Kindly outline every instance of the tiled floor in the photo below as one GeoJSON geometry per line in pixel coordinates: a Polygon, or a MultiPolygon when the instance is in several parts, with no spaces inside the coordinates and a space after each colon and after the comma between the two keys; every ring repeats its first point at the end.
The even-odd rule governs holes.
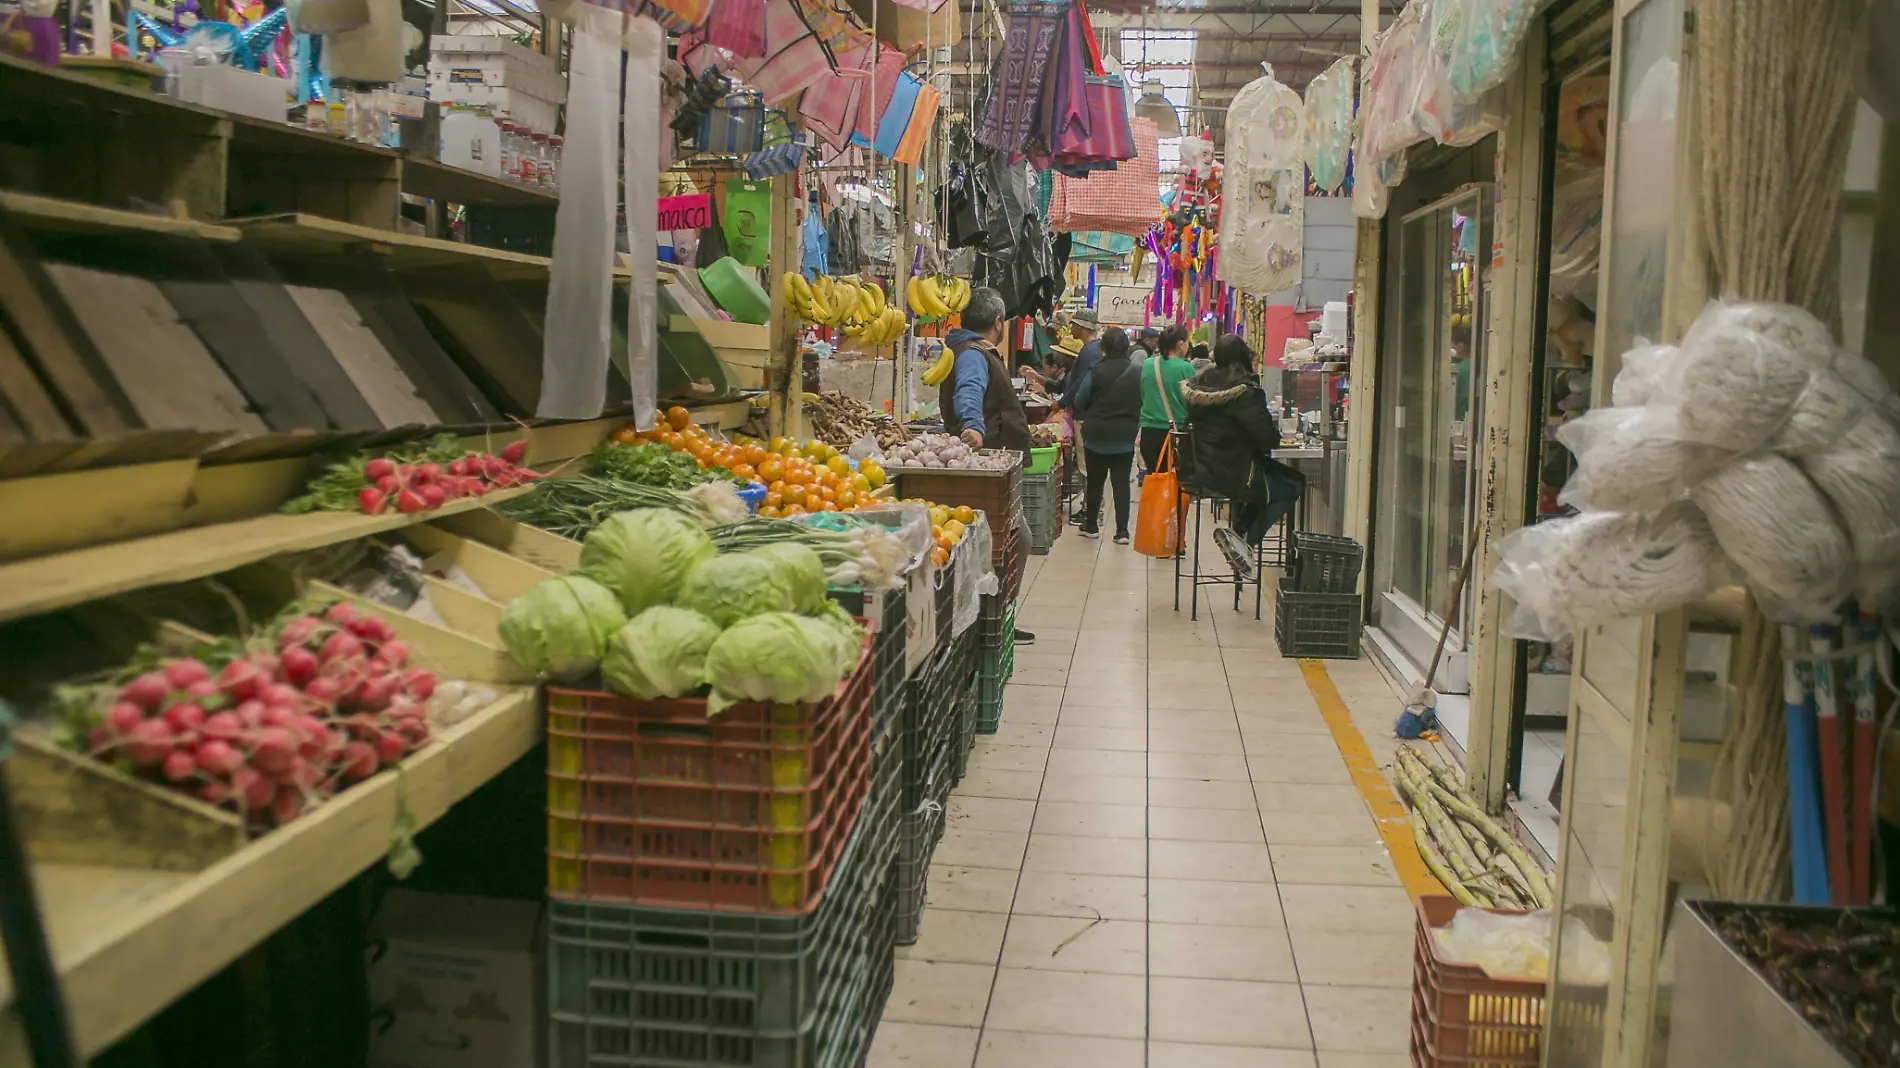
{"type": "MultiPolygon", "coordinates": [[[[916,944],[898,949],[896,982],[869,1061],[872,1068],[1394,1068],[1405,1065],[1412,907],[1297,662],[1279,657],[1268,618],[1218,607],[1195,623],[1174,612],[1171,569],[1109,542],[1084,540],[1069,531],[1047,557],[1033,558],[1018,619],[1038,640],[1018,649],[1000,732],[979,739],[930,870],[928,906],[916,944]]],[[[1400,702],[1370,663],[1327,661],[1327,670],[1380,764],[1391,757],[1390,724],[1400,702]]]]}

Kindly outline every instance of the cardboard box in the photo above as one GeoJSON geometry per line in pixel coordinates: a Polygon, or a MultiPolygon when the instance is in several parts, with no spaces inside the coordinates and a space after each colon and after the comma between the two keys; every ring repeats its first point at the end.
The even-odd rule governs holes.
{"type": "Polygon", "coordinates": [[[510,89],[528,94],[557,105],[565,101],[565,83],[553,58],[499,37],[469,36],[440,36],[432,39],[429,72],[431,88],[455,86],[481,86],[510,89]]]}
{"type": "Polygon", "coordinates": [[[373,1023],[369,1041],[368,1068],[536,1068],[544,1063],[545,988],[543,911],[540,903],[396,890],[389,891],[371,927],[382,951],[369,965],[369,990],[373,1023]]]}
{"type": "Polygon", "coordinates": [[[252,72],[221,64],[181,64],[177,70],[177,97],[182,101],[232,113],[280,123],[287,121],[291,80],[252,72]]]}
{"type": "Polygon", "coordinates": [[[508,88],[479,85],[439,85],[432,75],[429,97],[441,104],[485,108],[497,115],[528,126],[532,132],[554,133],[559,106],[542,98],[508,88]]]}

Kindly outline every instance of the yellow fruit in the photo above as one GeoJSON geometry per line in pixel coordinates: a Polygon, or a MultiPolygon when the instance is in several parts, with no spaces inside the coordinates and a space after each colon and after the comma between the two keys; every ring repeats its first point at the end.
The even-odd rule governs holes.
{"type": "Polygon", "coordinates": [[[965,525],[975,522],[976,514],[973,508],[965,505],[955,507],[952,511],[952,518],[965,525]]]}
{"type": "Polygon", "coordinates": [[[965,531],[965,524],[953,518],[942,524],[943,533],[953,541],[960,541],[965,531]]]}
{"type": "Polygon", "coordinates": [[[922,377],[924,384],[934,386],[939,384],[949,375],[954,363],[954,355],[946,345],[940,351],[938,358],[929,369],[925,371],[922,377]]]}

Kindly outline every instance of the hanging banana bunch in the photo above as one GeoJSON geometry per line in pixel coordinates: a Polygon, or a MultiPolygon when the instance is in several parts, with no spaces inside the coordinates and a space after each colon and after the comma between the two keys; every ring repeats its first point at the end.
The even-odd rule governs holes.
{"type": "Polygon", "coordinates": [[[955,357],[949,346],[940,344],[938,356],[931,366],[925,370],[922,376],[922,380],[925,385],[934,386],[940,384],[950,373],[953,367],[955,357]]]}
{"type": "Polygon", "coordinates": [[[906,284],[906,298],[912,313],[927,321],[934,321],[959,312],[967,305],[971,290],[966,280],[939,275],[927,277],[916,274],[906,284]]]}

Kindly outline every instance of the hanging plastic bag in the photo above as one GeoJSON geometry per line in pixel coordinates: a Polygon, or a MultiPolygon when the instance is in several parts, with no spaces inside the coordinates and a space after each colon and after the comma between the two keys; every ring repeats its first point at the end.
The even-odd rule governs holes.
{"type": "MultiPolygon", "coordinates": [[[[666,35],[657,22],[637,18],[626,29],[629,55],[625,68],[623,135],[623,171],[626,204],[637,206],[654,204],[659,191],[659,160],[645,147],[671,138],[662,138],[660,126],[661,68],[665,61],[666,35]]],[[[651,430],[657,423],[658,361],[657,291],[655,258],[646,251],[656,247],[657,218],[653,210],[628,210],[627,215],[629,259],[631,273],[628,305],[626,374],[631,388],[631,403],[637,430],[651,430]]]]}
{"type": "MultiPolygon", "coordinates": [[[[558,206],[545,321],[541,391],[535,413],[542,418],[589,419],[599,417],[605,404],[611,333],[610,324],[617,189],[615,150],[622,87],[618,41],[582,24],[573,35],[562,174],[562,193],[558,206]]],[[[650,245],[641,255],[651,261],[650,245]]]]}
{"type": "Polygon", "coordinates": [[[1446,72],[1450,86],[1465,99],[1474,99],[1506,81],[1519,56],[1538,4],[1535,0],[1466,0],[1463,20],[1452,34],[1446,62],[1446,72]]]}
{"type": "Polygon", "coordinates": [[[1423,0],[1411,0],[1390,27],[1380,34],[1365,65],[1361,114],[1362,134],[1358,152],[1370,165],[1400,153],[1412,144],[1427,139],[1427,133],[1417,124],[1414,103],[1417,77],[1423,50],[1420,28],[1423,0]]]}
{"type": "Polygon", "coordinates": [[[1316,188],[1329,192],[1339,189],[1345,178],[1353,112],[1353,57],[1343,57],[1307,85],[1304,100],[1304,157],[1316,188]]]}
{"type": "Polygon", "coordinates": [[[767,267],[770,239],[771,197],[769,184],[735,178],[727,181],[725,203],[725,237],[730,255],[742,265],[753,267],[767,267]]]}
{"type": "Polygon", "coordinates": [[[1240,89],[1229,109],[1229,140],[1223,188],[1217,277],[1231,287],[1260,296],[1290,289],[1300,281],[1303,244],[1303,205],[1305,182],[1303,101],[1269,74],[1240,89]]]}
{"type": "Polygon", "coordinates": [[[1133,546],[1135,552],[1152,558],[1165,559],[1173,557],[1179,548],[1180,496],[1178,478],[1173,460],[1172,434],[1163,443],[1157,462],[1157,470],[1142,479],[1133,546]]]}

